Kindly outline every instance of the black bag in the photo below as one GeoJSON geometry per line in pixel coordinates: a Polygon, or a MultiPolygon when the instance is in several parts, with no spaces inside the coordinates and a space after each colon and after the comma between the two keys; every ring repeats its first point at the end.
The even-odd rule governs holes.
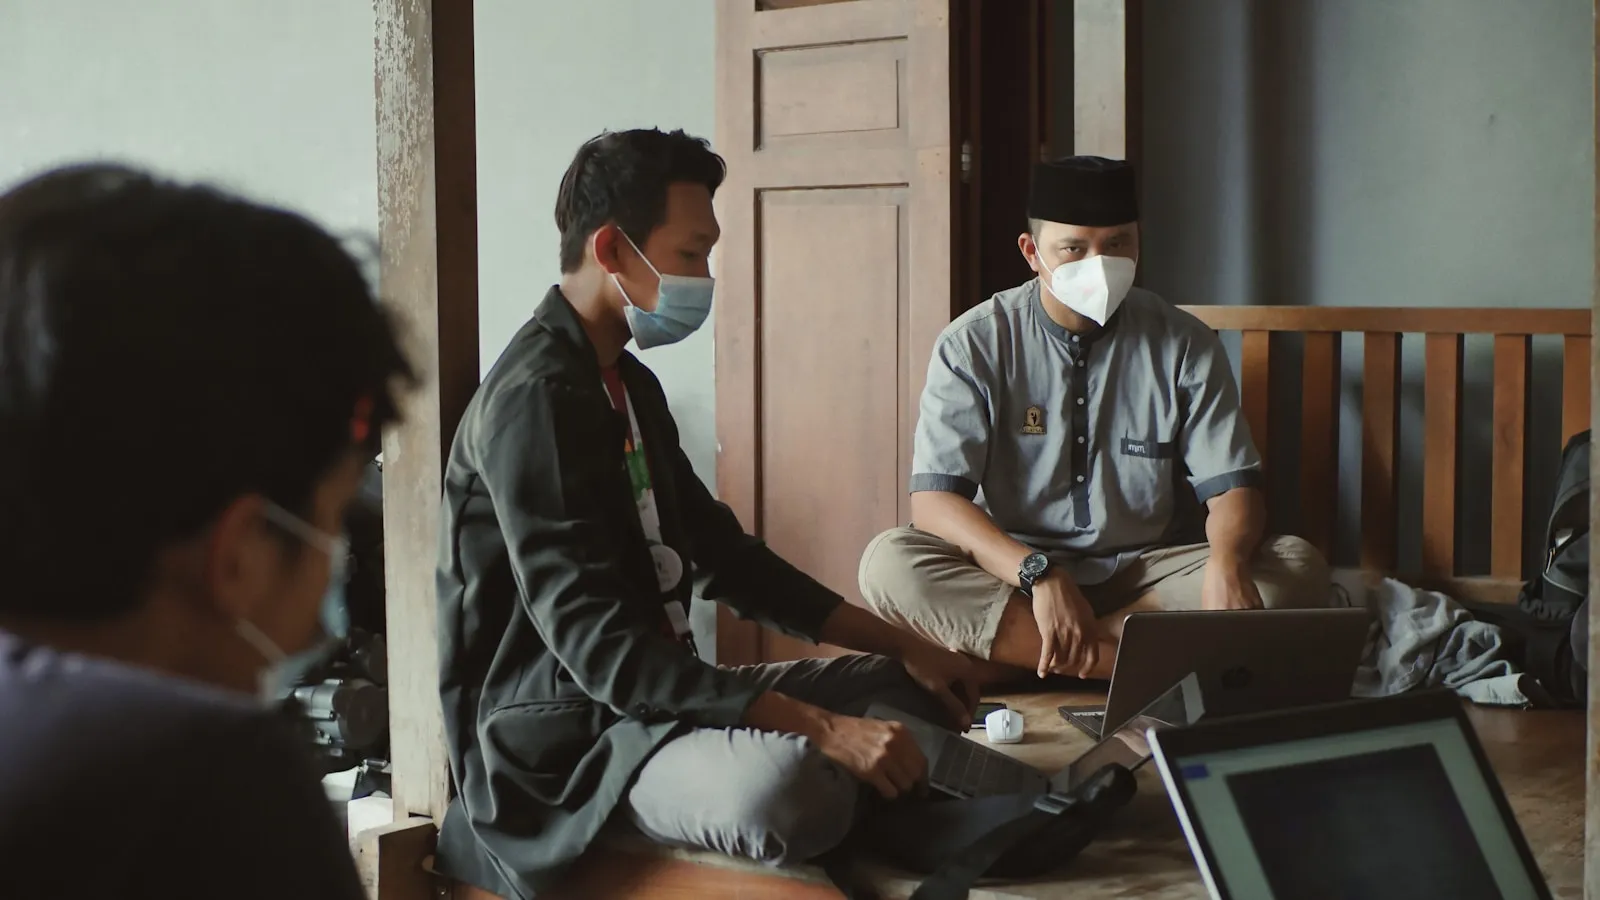
{"type": "Polygon", "coordinates": [[[832,881],[848,900],[875,900],[874,892],[854,880],[850,862],[864,855],[926,877],[910,900],[963,900],[980,876],[1014,879],[1037,877],[1062,867],[1094,839],[1114,812],[1127,804],[1136,791],[1135,777],[1126,767],[1113,764],[1101,769],[1071,793],[1017,794],[965,799],[906,800],[882,804],[867,813],[843,845],[819,860],[832,881]]]}
{"type": "Polygon", "coordinates": [[[1497,607],[1492,604],[1464,604],[1478,619],[1498,625],[1507,644],[1508,655],[1537,680],[1549,697],[1536,698],[1537,704],[1564,707],[1585,705],[1587,696],[1588,593],[1590,532],[1589,506],[1591,433],[1587,430],[1573,436],[1563,450],[1557,476],[1556,489],[1546,529],[1547,558],[1542,572],[1524,585],[1515,608],[1497,607]]]}
{"type": "Polygon", "coordinates": [[[1587,641],[1590,532],[1590,456],[1591,432],[1586,430],[1573,436],[1564,448],[1558,472],[1556,490],[1546,530],[1547,559],[1543,573],[1524,587],[1518,606],[1538,624],[1528,638],[1525,667],[1548,690],[1559,705],[1581,705],[1587,701],[1587,641]]]}
{"type": "Polygon", "coordinates": [[[1525,611],[1541,619],[1569,621],[1588,595],[1589,555],[1590,431],[1586,430],[1573,436],[1564,448],[1558,472],[1556,491],[1546,529],[1546,545],[1548,552],[1545,570],[1537,580],[1531,583],[1519,602],[1525,611]]]}

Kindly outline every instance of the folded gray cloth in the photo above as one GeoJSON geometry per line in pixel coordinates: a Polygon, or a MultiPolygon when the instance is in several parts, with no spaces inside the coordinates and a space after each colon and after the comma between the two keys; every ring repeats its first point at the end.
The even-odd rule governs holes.
{"type": "Polygon", "coordinates": [[[1375,617],[1363,659],[1357,671],[1353,694],[1358,697],[1382,697],[1420,688],[1446,687],[1477,704],[1504,706],[1529,706],[1524,676],[1503,656],[1505,650],[1499,627],[1472,619],[1471,614],[1443,593],[1419,589],[1387,577],[1377,583],[1335,584],[1336,598],[1348,606],[1362,598],[1375,617]]]}

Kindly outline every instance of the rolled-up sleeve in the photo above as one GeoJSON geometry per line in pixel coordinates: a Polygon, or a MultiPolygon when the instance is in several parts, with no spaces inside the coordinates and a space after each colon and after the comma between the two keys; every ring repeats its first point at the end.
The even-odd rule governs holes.
{"type": "Polygon", "coordinates": [[[1221,341],[1208,329],[1194,337],[1181,369],[1179,385],[1185,416],[1180,432],[1180,448],[1190,481],[1199,499],[1203,502],[1232,489],[1243,487],[1259,487],[1261,483],[1261,461],[1247,424],[1241,413],[1238,390],[1221,341]]]}
{"type": "Polygon", "coordinates": [[[910,483],[910,492],[939,491],[958,494],[970,500],[975,497],[983,480],[992,426],[992,410],[989,393],[972,363],[970,353],[956,340],[947,335],[940,340],[933,354],[920,404],[920,414],[914,441],[913,468],[910,483]]]}
{"type": "Polygon", "coordinates": [[[588,696],[624,715],[675,718],[706,727],[736,726],[760,691],[746,677],[704,663],[659,631],[659,598],[641,596],[624,577],[614,522],[608,521],[607,496],[615,494],[616,471],[604,465],[609,456],[595,451],[611,440],[621,447],[622,434],[614,417],[597,414],[595,400],[559,383],[536,381],[503,391],[486,410],[472,439],[477,468],[502,531],[522,605],[545,644],[588,696]]]}

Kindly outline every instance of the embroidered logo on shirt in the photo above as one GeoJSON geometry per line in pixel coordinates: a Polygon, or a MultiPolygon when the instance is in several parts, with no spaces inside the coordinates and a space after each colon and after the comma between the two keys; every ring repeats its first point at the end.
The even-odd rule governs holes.
{"type": "Polygon", "coordinates": [[[1045,431],[1042,409],[1037,406],[1031,406],[1026,409],[1022,433],[1033,435],[1043,435],[1045,431]]]}

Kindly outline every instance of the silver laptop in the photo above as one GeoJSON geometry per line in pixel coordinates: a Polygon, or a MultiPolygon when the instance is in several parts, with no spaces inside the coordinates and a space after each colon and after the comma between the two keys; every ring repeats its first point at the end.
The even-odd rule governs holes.
{"type": "Polygon", "coordinates": [[[1108,764],[1117,763],[1134,771],[1151,757],[1146,735],[1151,727],[1195,723],[1205,713],[1198,680],[1190,673],[1160,693],[1128,722],[1050,777],[1023,762],[956,733],[878,702],[868,708],[867,717],[899,722],[907,727],[929,763],[929,787],[935,792],[961,798],[1044,791],[1049,787],[1064,793],[1074,789],[1108,764]]]}
{"type": "Polygon", "coordinates": [[[1107,726],[1116,729],[1186,672],[1197,675],[1208,714],[1213,717],[1348,700],[1373,616],[1365,607],[1332,609],[1169,612],[1134,613],[1126,619],[1105,705],[1059,707],[1062,717],[1096,739],[1107,726]]]}
{"type": "Polygon", "coordinates": [[[1459,701],[1448,692],[1431,692],[1205,722],[1190,728],[1155,728],[1147,735],[1194,856],[1214,900],[1305,900],[1309,898],[1360,898],[1364,900],[1547,900],[1551,896],[1459,701]]]}

